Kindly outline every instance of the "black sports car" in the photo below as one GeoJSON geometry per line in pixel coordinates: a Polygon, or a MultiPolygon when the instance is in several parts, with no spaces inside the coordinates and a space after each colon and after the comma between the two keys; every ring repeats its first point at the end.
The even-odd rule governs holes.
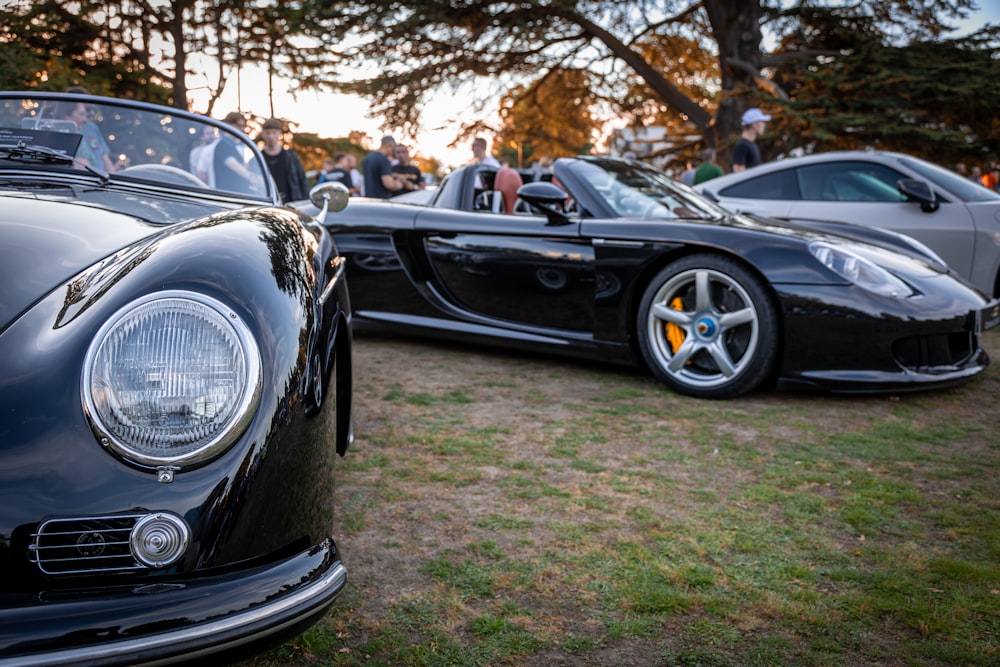
{"type": "MultiPolygon", "coordinates": [[[[227,125],[174,109],[97,97],[5,92],[0,94],[0,543],[0,666],[161,664],[224,653],[226,659],[286,639],[321,618],[346,583],[346,570],[331,535],[333,463],[351,442],[351,321],[343,260],[320,221],[280,205],[260,153],[247,137],[227,125]],[[215,155],[202,166],[233,171],[231,179],[198,171],[197,155],[210,148],[215,155]]],[[[327,209],[344,208],[347,192],[318,185],[313,201],[327,209]]]]}
{"type": "Polygon", "coordinates": [[[729,214],[686,187],[637,162],[598,157],[557,159],[548,181],[526,182],[515,171],[463,167],[448,176],[426,206],[358,200],[327,223],[342,254],[348,258],[355,320],[442,338],[483,341],[630,364],[645,364],[657,378],[679,392],[701,397],[730,397],[773,384],[843,391],[895,391],[953,384],[973,377],[989,364],[978,335],[1000,320],[1000,307],[950,271],[925,246],[897,234],[838,223],[796,223],[729,214]]]}

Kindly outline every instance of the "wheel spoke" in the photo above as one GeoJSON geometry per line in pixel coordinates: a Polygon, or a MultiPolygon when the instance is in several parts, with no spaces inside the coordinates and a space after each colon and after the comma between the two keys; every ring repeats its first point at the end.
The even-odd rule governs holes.
{"type": "Polygon", "coordinates": [[[652,313],[655,318],[676,324],[685,328],[689,326],[692,320],[691,315],[683,311],[672,308],[664,303],[659,303],[652,306],[652,313]]]}
{"type": "Polygon", "coordinates": [[[715,312],[715,306],[712,302],[712,284],[708,277],[708,271],[699,271],[695,275],[694,281],[695,303],[694,309],[700,313],[715,312]]]}
{"type": "Polygon", "coordinates": [[[670,360],[666,370],[672,373],[677,373],[681,371],[693,355],[700,350],[703,349],[703,345],[694,341],[690,336],[685,341],[670,360]]]}
{"type": "Polygon", "coordinates": [[[733,376],[735,372],[735,367],[731,358],[720,337],[706,348],[718,367],[719,370],[724,376],[729,377],[733,376]]]}
{"type": "Polygon", "coordinates": [[[755,311],[751,308],[746,308],[730,313],[723,314],[719,318],[719,323],[721,331],[725,331],[745,324],[752,323],[756,317],[755,311]]]}
{"type": "Polygon", "coordinates": [[[702,313],[707,312],[712,308],[712,301],[711,297],[709,275],[707,271],[699,269],[696,273],[695,287],[696,291],[696,301],[695,310],[702,313]]]}

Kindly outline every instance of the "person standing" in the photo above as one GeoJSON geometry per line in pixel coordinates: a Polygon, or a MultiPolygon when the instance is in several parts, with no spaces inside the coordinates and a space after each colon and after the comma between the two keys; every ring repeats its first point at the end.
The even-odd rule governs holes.
{"type": "Polygon", "coordinates": [[[352,187],[350,191],[352,196],[364,196],[363,188],[364,182],[363,176],[358,168],[358,159],[352,154],[347,154],[345,161],[345,165],[351,175],[352,187]]]}
{"type": "Polygon", "coordinates": [[[288,202],[302,200],[308,197],[308,183],[303,165],[295,151],[285,148],[282,143],[284,132],[283,124],[278,119],[270,118],[263,123],[261,135],[264,143],[262,151],[266,163],[280,195],[282,202],[288,202]]]}
{"type": "Polygon", "coordinates": [[[382,138],[379,148],[368,153],[363,159],[361,165],[364,178],[364,192],[366,197],[382,199],[388,199],[395,195],[407,191],[405,184],[394,178],[392,165],[390,159],[397,144],[392,136],[387,135],[382,138]]]}
{"type": "Polygon", "coordinates": [[[74,167],[79,168],[84,168],[88,166],[99,169],[104,169],[100,154],[95,146],[88,141],[84,133],[84,126],[89,120],[89,115],[86,106],[83,102],[67,101],[59,101],[56,106],[57,119],[68,121],[75,125],[80,135],[81,139],[74,156],[74,167]]]}
{"type": "MultiPolygon", "coordinates": [[[[117,165],[117,160],[112,160],[111,151],[100,128],[92,118],[90,108],[84,105],[86,120],[81,124],[77,123],[83,136],[81,149],[86,151],[94,157],[93,166],[101,168],[110,173],[116,171],[117,165]]],[[[69,93],[90,95],[89,90],[79,86],[67,88],[69,93]]]]}
{"type": "Polygon", "coordinates": [[[472,149],[474,162],[481,165],[500,168],[500,164],[497,159],[492,156],[487,154],[487,144],[485,139],[481,137],[475,137],[472,143],[472,149]]]}
{"type": "MultiPolygon", "coordinates": [[[[500,164],[498,160],[492,156],[487,154],[487,144],[485,139],[481,137],[475,137],[472,143],[473,162],[482,166],[488,166],[500,169],[500,164]]],[[[481,178],[477,173],[474,186],[478,190],[484,189],[484,185],[481,178]]]]}
{"type": "Polygon", "coordinates": [[[756,139],[766,130],[766,122],[771,121],[771,116],[763,113],[759,108],[754,107],[747,110],[743,115],[741,121],[743,130],[740,138],[734,146],[732,156],[734,173],[757,166],[763,162],[760,150],[756,143],[756,139]]]}
{"type": "Polygon", "coordinates": [[[338,182],[344,185],[350,192],[353,188],[353,182],[348,164],[348,154],[344,152],[337,152],[332,159],[332,164],[330,169],[324,171],[321,175],[320,182],[338,182]]]}
{"type": "Polygon", "coordinates": [[[697,169],[695,165],[689,160],[686,164],[686,169],[680,174],[679,180],[684,184],[690,186],[694,186],[694,180],[697,169]]]}
{"type": "MultiPolygon", "coordinates": [[[[321,167],[317,176],[317,183],[321,183],[330,180],[329,175],[334,171],[336,162],[336,157],[327,157],[322,160],[321,167]]],[[[340,153],[336,154],[340,156],[340,153]]]]}
{"type": "MultiPolygon", "coordinates": [[[[242,148],[232,139],[228,133],[224,133],[217,142],[213,157],[213,168],[215,175],[215,185],[217,189],[245,194],[259,190],[263,185],[263,180],[260,174],[250,170],[247,166],[242,156],[242,148]]],[[[224,122],[232,126],[241,132],[245,132],[246,120],[240,112],[230,112],[224,117],[224,122]]]]}
{"type": "Polygon", "coordinates": [[[717,154],[714,148],[709,147],[704,149],[701,155],[702,161],[695,171],[693,184],[699,184],[720,176],[724,175],[724,170],[717,164],[717,154]]]}
{"type": "Polygon", "coordinates": [[[997,191],[1000,186],[1000,166],[995,162],[990,162],[984,170],[980,179],[982,184],[990,190],[997,191]]]}
{"type": "Polygon", "coordinates": [[[410,157],[408,149],[405,145],[398,144],[394,150],[394,156],[396,159],[396,163],[393,167],[393,173],[397,180],[406,182],[406,191],[423,190],[425,186],[422,175],[418,167],[410,162],[410,157]]]}
{"type": "Polygon", "coordinates": [[[198,144],[190,151],[189,160],[189,170],[197,176],[211,188],[215,188],[215,175],[213,165],[215,148],[218,141],[218,133],[216,128],[210,125],[204,125],[201,130],[198,144]]]}

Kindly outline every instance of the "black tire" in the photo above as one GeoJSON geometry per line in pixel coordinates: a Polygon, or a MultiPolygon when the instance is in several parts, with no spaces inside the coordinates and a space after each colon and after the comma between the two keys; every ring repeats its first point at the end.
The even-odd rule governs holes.
{"type": "Polygon", "coordinates": [[[731,398],[756,389],[771,375],[778,360],[780,324],[776,304],[763,282],[737,261],[720,255],[700,254],[681,258],[659,272],[645,290],[638,310],[637,331],[642,354],[653,375],[679,393],[702,398],[731,398]]]}

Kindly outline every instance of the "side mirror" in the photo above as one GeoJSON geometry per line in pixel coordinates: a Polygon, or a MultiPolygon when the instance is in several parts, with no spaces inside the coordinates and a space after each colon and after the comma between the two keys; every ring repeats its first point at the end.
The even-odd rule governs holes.
{"type": "Polygon", "coordinates": [[[320,183],[315,186],[310,190],[309,197],[312,204],[321,210],[318,218],[321,222],[328,211],[332,211],[337,212],[342,210],[347,206],[350,196],[349,190],[344,184],[332,181],[320,183]]]}
{"type": "Polygon", "coordinates": [[[568,196],[564,190],[550,182],[544,181],[526,183],[517,190],[518,197],[532,206],[544,212],[547,216],[551,225],[567,224],[569,217],[565,211],[565,203],[568,196]]]}
{"type": "Polygon", "coordinates": [[[936,211],[939,207],[939,203],[932,187],[926,181],[915,179],[900,179],[897,183],[898,190],[910,200],[919,202],[923,211],[928,213],[936,211]]]}

